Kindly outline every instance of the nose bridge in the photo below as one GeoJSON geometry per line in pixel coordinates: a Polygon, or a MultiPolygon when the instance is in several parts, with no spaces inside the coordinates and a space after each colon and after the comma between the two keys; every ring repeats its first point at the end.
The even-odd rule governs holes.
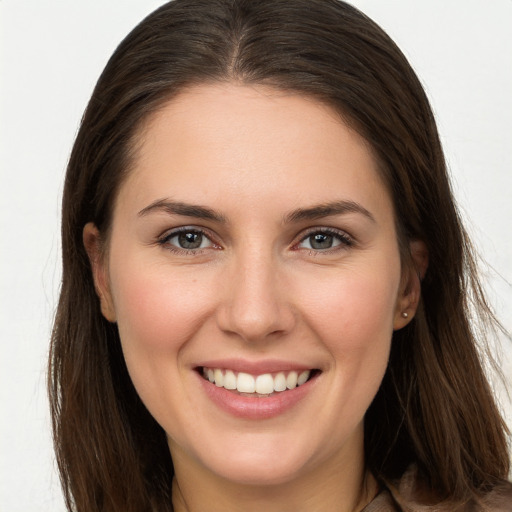
{"type": "Polygon", "coordinates": [[[282,334],[289,331],[292,327],[294,322],[294,316],[283,286],[283,269],[278,258],[269,247],[265,247],[257,243],[252,243],[237,251],[235,256],[232,260],[226,277],[227,281],[219,314],[219,324],[222,329],[236,334],[247,341],[262,341],[270,335],[282,334]]]}

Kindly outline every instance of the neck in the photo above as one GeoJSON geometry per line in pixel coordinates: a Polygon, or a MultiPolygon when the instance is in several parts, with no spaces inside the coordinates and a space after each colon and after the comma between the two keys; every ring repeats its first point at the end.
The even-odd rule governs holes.
{"type": "Polygon", "coordinates": [[[363,457],[351,459],[350,463],[341,464],[340,461],[325,461],[320,465],[307,473],[300,473],[289,481],[277,484],[253,485],[230,481],[212,473],[198,463],[187,460],[187,464],[183,464],[184,460],[178,454],[172,453],[175,467],[175,477],[173,483],[173,508],[175,512],[201,512],[205,510],[212,512],[259,512],[263,510],[267,512],[279,512],[292,510],[296,512],[325,512],[335,510],[357,512],[361,510],[373,499],[378,489],[377,483],[371,474],[364,469],[363,457]]]}

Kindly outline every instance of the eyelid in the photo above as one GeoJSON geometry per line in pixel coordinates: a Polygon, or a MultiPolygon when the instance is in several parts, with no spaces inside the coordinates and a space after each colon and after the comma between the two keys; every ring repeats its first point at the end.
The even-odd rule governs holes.
{"type": "MultiPolygon", "coordinates": [[[[187,225],[173,228],[166,230],[156,238],[156,243],[171,251],[183,254],[200,254],[204,251],[213,248],[218,250],[223,248],[216,239],[217,237],[210,230],[200,226],[194,225],[187,225]],[[207,238],[211,244],[207,247],[192,249],[181,248],[167,242],[172,238],[184,232],[193,232],[198,233],[207,238]]],[[[340,229],[326,226],[313,226],[300,233],[297,241],[293,243],[292,248],[294,250],[304,249],[314,253],[326,253],[344,250],[355,245],[357,241],[345,231],[340,229]],[[341,242],[334,247],[323,249],[302,248],[298,246],[309,237],[317,233],[331,235],[341,242]]]]}
{"type": "Polygon", "coordinates": [[[202,227],[193,225],[186,225],[168,229],[158,236],[156,240],[157,244],[164,246],[168,250],[184,254],[199,254],[205,250],[212,248],[217,249],[221,249],[220,244],[214,239],[216,238],[211,232],[211,231],[202,227]],[[177,246],[168,243],[169,240],[181,233],[185,233],[188,232],[192,232],[200,234],[210,240],[211,246],[207,247],[192,249],[181,248],[177,246]]]}
{"type": "Polygon", "coordinates": [[[335,228],[323,226],[315,227],[308,228],[305,232],[301,233],[299,240],[293,244],[293,248],[296,250],[302,249],[298,245],[306,240],[306,239],[315,234],[327,234],[337,238],[340,242],[340,244],[331,248],[320,250],[322,249],[313,249],[303,248],[306,250],[317,253],[327,253],[339,250],[343,250],[353,246],[356,244],[356,240],[350,235],[346,231],[335,228]]]}

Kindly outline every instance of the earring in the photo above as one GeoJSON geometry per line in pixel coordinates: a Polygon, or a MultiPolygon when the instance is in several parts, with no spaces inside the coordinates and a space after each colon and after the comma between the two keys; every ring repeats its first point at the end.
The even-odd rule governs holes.
{"type": "Polygon", "coordinates": [[[402,317],[404,318],[408,318],[408,313],[406,312],[402,312],[402,317]]]}

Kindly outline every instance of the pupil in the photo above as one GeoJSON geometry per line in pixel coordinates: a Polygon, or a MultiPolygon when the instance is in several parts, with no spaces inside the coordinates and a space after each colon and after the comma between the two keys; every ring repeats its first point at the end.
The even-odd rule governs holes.
{"type": "Polygon", "coordinates": [[[318,233],[311,236],[310,241],[311,247],[315,249],[327,249],[332,247],[333,236],[326,234],[318,233]]]}
{"type": "Polygon", "coordinates": [[[182,248],[189,249],[195,249],[200,247],[202,242],[202,235],[199,233],[187,232],[185,233],[180,233],[178,237],[179,244],[182,248]]]}

